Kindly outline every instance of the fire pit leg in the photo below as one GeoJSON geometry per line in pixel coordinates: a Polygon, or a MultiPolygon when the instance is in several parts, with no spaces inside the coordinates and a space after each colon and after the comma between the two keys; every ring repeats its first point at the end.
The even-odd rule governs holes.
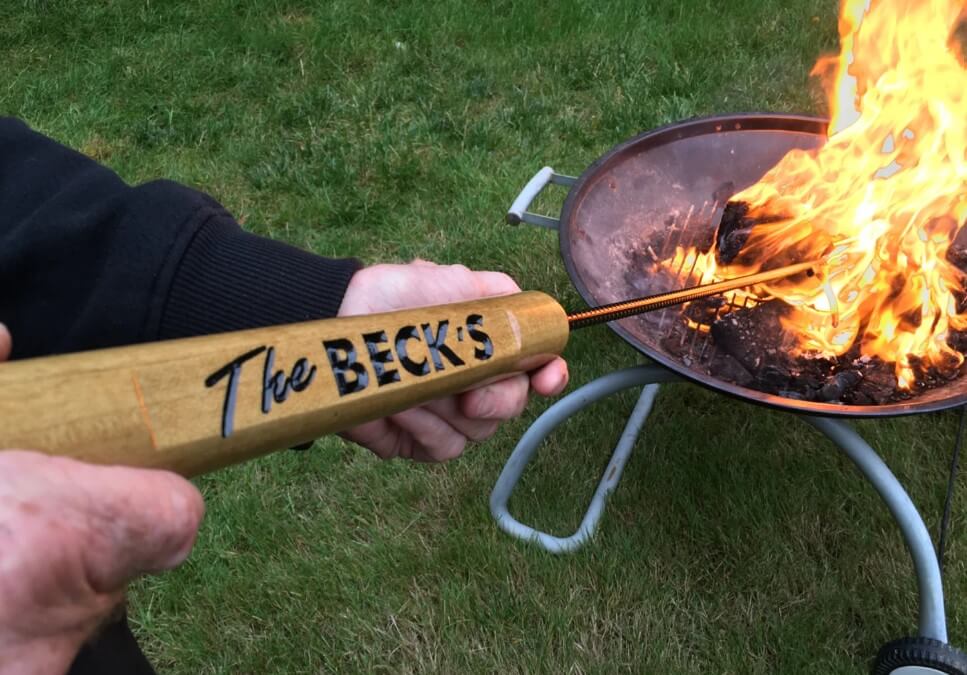
{"type": "Polygon", "coordinates": [[[900,483],[876,452],[846,422],[820,417],[802,417],[805,421],[821,431],[843,450],[882,497],[900,528],[904,540],[912,556],[919,589],[919,636],[947,643],[947,634],[941,574],[932,540],[917,509],[900,483]]]}
{"type": "Polygon", "coordinates": [[[631,368],[611,373],[583,386],[557,402],[541,415],[522,437],[500,474],[490,497],[490,510],[499,527],[516,538],[533,542],[552,553],[572,552],[587,543],[599,524],[607,497],[614,490],[633,447],[652,407],[660,383],[678,379],[675,375],[657,366],[649,365],[631,368]],[[542,441],[558,426],[573,415],[596,401],[628,388],[644,385],[643,391],[629,419],[578,530],[570,537],[558,537],[535,529],[516,520],[509,512],[507,504],[520,478],[542,441]]]}

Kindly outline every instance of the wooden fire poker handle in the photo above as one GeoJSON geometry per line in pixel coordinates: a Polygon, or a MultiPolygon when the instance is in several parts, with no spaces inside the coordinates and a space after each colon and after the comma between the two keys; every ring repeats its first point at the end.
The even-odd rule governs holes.
{"type": "Polygon", "coordinates": [[[552,297],[536,292],[389,313],[325,320],[0,364],[0,448],[31,449],[97,463],[162,468],[192,476],[346,429],[513,372],[531,370],[564,350],[569,330],[565,311],[552,297]]]}

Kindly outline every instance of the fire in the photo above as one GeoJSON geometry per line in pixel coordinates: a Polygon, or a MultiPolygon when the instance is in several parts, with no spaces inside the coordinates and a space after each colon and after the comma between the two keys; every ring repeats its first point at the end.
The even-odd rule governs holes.
{"type": "Polygon", "coordinates": [[[831,115],[827,142],[817,151],[791,151],[757,183],[732,198],[750,204],[750,215],[782,216],[778,221],[756,224],[736,260],[723,270],[711,255],[695,262],[695,275],[709,281],[755,272],[767,262],[769,267],[798,261],[825,260],[827,264],[819,279],[755,289],[754,298],[776,297],[793,306],[783,326],[797,336],[799,352],[838,357],[858,345],[860,354],[893,363],[900,388],[913,387],[916,359],[951,373],[965,358],[947,344],[948,330],[967,330],[967,316],[956,302],[963,289],[964,275],[946,259],[948,249],[967,217],[967,70],[954,31],[967,14],[965,0],[844,0],[840,18],[841,54],[819,60],[813,72],[826,78],[831,115]]]}

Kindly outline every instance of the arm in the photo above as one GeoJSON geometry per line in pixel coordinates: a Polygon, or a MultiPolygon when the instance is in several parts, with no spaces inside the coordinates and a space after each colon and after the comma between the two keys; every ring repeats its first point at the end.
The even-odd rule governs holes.
{"type": "Polygon", "coordinates": [[[242,230],[228,212],[207,195],[165,180],[130,188],[111,170],[33,131],[17,120],[0,117],[0,289],[0,322],[5,322],[15,337],[13,358],[19,358],[233,330],[335,316],[351,276],[360,266],[359,261],[327,259],[242,230]]]}
{"type": "MultiPolygon", "coordinates": [[[[422,262],[405,265],[381,265],[360,270],[356,260],[331,260],[243,232],[223,208],[203,194],[163,180],[131,188],[106,168],[35,133],[13,120],[0,119],[0,318],[13,332],[13,357],[25,357],[322,318],[404,308],[515,292],[518,288],[508,276],[422,262]]],[[[28,665],[51,672],[63,667],[119,599],[127,581],[141,573],[176,566],[189,551],[202,511],[200,496],[190,483],[165,472],[98,467],[16,451],[0,451],[0,542],[9,544],[0,555],[0,675],[28,665]],[[113,524],[105,538],[91,529],[91,524],[113,524]]],[[[524,374],[359,427],[345,435],[382,456],[437,461],[459,456],[468,440],[481,440],[493,434],[500,420],[518,415],[531,389],[548,396],[562,390],[567,380],[566,366],[559,358],[531,375],[524,374]]],[[[0,350],[6,350],[6,332],[0,328],[0,350]]]]}
{"type": "MultiPolygon", "coordinates": [[[[379,265],[359,271],[359,261],[328,259],[242,230],[227,211],[207,195],[165,180],[130,188],[111,170],[36,133],[17,120],[0,118],[0,288],[13,290],[0,295],[0,318],[14,334],[14,358],[229,331],[350,314],[367,313],[512,293],[520,289],[507,275],[420,262],[409,265],[379,265]]],[[[557,394],[567,383],[565,362],[557,360],[528,377],[523,374],[460,396],[449,398],[366,425],[345,435],[384,457],[407,457],[436,462],[458,456],[468,441],[489,439],[500,421],[519,415],[531,389],[543,395],[557,394]]]]}

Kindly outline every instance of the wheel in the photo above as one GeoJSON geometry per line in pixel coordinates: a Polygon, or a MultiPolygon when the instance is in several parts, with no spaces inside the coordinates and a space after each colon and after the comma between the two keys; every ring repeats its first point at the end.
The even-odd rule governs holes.
{"type": "Polygon", "coordinates": [[[967,675],[967,654],[941,641],[922,637],[900,638],[886,645],[878,653],[872,669],[872,675],[967,675]]]}

